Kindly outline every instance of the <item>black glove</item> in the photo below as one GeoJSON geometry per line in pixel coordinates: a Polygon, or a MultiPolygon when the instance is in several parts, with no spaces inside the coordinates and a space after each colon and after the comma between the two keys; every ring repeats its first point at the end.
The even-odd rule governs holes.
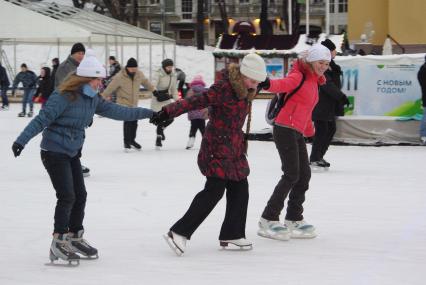
{"type": "Polygon", "coordinates": [[[257,89],[260,91],[262,89],[266,90],[270,88],[270,81],[269,77],[265,77],[267,78],[262,82],[259,83],[257,89]]]}
{"type": "Polygon", "coordinates": [[[158,112],[154,112],[152,118],[151,116],[150,123],[151,123],[157,126],[166,121],[169,120],[169,116],[168,115],[164,109],[163,109],[158,112]]]}
{"type": "Polygon", "coordinates": [[[15,142],[14,142],[12,146],[12,150],[14,154],[15,157],[18,157],[21,153],[24,148],[25,147],[20,144],[15,142]]]}
{"type": "Polygon", "coordinates": [[[350,106],[350,102],[347,96],[345,94],[344,96],[341,100],[342,104],[347,106],[348,107],[350,106]]]}
{"type": "Polygon", "coordinates": [[[158,94],[159,95],[157,90],[155,90],[152,92],[154,97],[158,98],[158,94]]]}

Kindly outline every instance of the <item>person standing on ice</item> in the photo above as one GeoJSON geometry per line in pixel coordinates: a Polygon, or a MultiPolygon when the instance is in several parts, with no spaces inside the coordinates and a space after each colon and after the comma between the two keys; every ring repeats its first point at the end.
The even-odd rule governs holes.
{"type": "Polygon", "coordinates": [[[291,238],[312,238],[316,237],[315,228],[304,220],[302,204],[305,200],[305,193],[308,189],[311,173],[306,145],[304,137],[312,137],[315,133],[312,118],[312,112],[318,101],[318,86],[325,83],[324,72],[328,69],[331,58],[330,50],[319,43],[311,47],[302,57],[296,61],[286,78],[273,80],[266,79],[259,86],[271,93],[289,93],[294,90],[303,82],[299,89],[287,102],[277,115],[273,128],[274,141],[281,160],[283,174],[267,204],[260,218],[258,236],[281,240],[287,240],[291,238]],[[287,195],[289,195],[288,205],[284,224],[280,223],[279,218],[287,195]]]}
{"type": "Polygon", "coordinates": [[[313,111],[312,118],[314,122],[315,130],[315,135],[312,144],[312,148],[310,156],[310,161],[311,167],[319,169],[327,169],[331,165],[323,158],[329,147],[336,131],[336,116],[344,116],[344,105],[349,105],[350,103],[346,95],[341,90],[342,85],[341,80],[342,72],[340,66],[335,63],[333,59],[336,55],[336,47],[332,41],[328,39],[320,43],[331,51],[331,59],[329,67],[324,75],[326,78],[326,83],[319,88],[319,100],[313,111]]]}
{"type": "MultiPolygon", "coordinates": [[[[59,86],[70,73],[75,72],[80,63],[83,59],[85,54],[85,46],[81,43],[75,43],[71,49],[71,53],[66,60],[59,65],[56,71],[55,76],[55,90],[59,86]]],[[[90,170],[87,166],[82,165],[83,176],[87,177],[90,176],[90,170]]]]}
{"type": "MultiPolygon", "coordinates": [[[[170,59],[164,59],[161,64],[162,66],[155,74],[153,81],[152,80],[153,84],[156,88],[157,92],[153,92],[153,95],[151,99],[151,109],[156,112],[160,111],[162,107],[167,105],[179,99],[178,94],[177,85],[177,80],[176,75],[174,71],[174,62],[170,59]]],[[[173,118],[162,123],[157,126],[156,135],[157,133],[156,142],[156,149],[161,149],[162,143],[165,139],[164,129],[173,123],[173,118]]]]}
{"type": "Polygon", "coordinates": [[[40,71],[40,75],[38,78],[38,84],[37,82],[38,87],[35,93],[34,100],[34,102],[43,104],[42,105],[42,109],[53,91],[53,83],[51,79],[51,71],[49,67],[42,67],[40,71]]]}
{"type": "MultiPolygon", "coordinates": [[[[196,133],[199,130],[202,136],[204,134],[205,128],[205,121],[208,117],[208,108],[200,110],[193,110],[188,112],[188,118],[191,124],[189,135],[189,139],[187,144],[186,149],[191,149],[194,145],[196,133]]],[[[189,85],[189,89],[187,92],[186,97],[190,97],[197,94],[201,94],[206,91],[206,85],[201,75],[196,75],[193,79],[189,85]]]]}
{"type": "Polygon", "coordinates": [[[50,250],[50,261],[61,259],[76,263],[80,259],[79,254],[85,257],[92,258],[98,255],[97,249],[89,245],[83,237],[84,230],[83,223],[87,194],[81,168],[80,158],[85,136],[85,130],[93,119],[94,114],[117,120],[128,121],[150,118],[154,115],[152,110],[141,108],[132,108],[121,106],[105,100],[97,93],[102,78],[106,77],[106,70],[94,55],[93,51],[89,50],[75,72],[71,74],[52,94],[44,107],[22,132],[13,144],[12,149],[15,157],[19,156],[27,143],[39,133],[43,131],[43,137],[41,143],[41,159],[49,175],[54,188],[56,192],[57,202],[55,210],[53,238],[50,250]]]}
{"type": "Polygon", "coordinates": [[[12,91],[12,96],[14,96],[16,88],[18,87],[19,83],[22,83],[24,93],[22,100],[22,112],[18,114],[18,117],[25,117],[26,114],[29,118],[33,116],[33,96],[36,90],[37,80],[37,75],[33,71],[29,70],[26,64],[22,62],[21,67],[21,71],[16,76],[13,82],[12,91]],[[27,104],[29,104],[30,110],[27,114],[26,111],[27,104]]]}
{"type": "MultiPolygon", "coordinates": [[[[147,89],[152,92],[156,89],[155,88],[138,68],[138,63],[134,58],[130,58],[127,63],[125,68],[112,78],[112,80],[102,94],[103,97],[111,98],[112,94],[116,94],[117,102],[118,104],[130,107],[137,107],[139,102],[140,86],[142,85],[147,89]]],[[[127,153],[133,147],[138,150],[141,150],[141,145],[135,141],[136,137],[138,124],[137,120],[132,121],[125,121],[123,126],[124,138],[124,149],[127,153]]]]}
{"type": "MultiPolygon", "coordinates": [[[[196,195],[184,216],[175,223],[164,237],[176,254],[180,256],[185,252],[187,242],[223,196],[226,188],[227,203],[225,216],[219,236],[220,245],[224,247],[235,246],[244,249],[252,249],[252,243],[246,239],[245,232],[249,190],[247,177],[250,171],[246,155],[247,146],[244,132],[242,130],[246,117],[250,112],[251,103],[255,95],[258,83],[264,81],[266,77],[266,69],[264,60],[258,54],[248,54],[241,60],[241,65],[231,64],[223,73],[223,78],[211,86],[207,92],[189,97],[163,107],[151,122],[158,125],[191,110],[203,109],[209,107],[209,120],[202,140],[201,147],[198,157],[198,165],[202,173],[207,179],[203,190],[196,195]]],[[[246,125],[250,126],[250,114],[246,125]]]]}

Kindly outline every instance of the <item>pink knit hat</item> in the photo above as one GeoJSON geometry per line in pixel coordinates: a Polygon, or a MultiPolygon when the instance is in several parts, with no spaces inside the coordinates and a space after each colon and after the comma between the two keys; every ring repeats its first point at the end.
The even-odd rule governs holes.
{"type": "Polygon", "coordinates": [[[204,87],[206,86],[206,83],[204,81],[202,76],[200,75],[195,75],[193,79],[190,84],[190,87],[197,85],[200,85],[204,87]]]}

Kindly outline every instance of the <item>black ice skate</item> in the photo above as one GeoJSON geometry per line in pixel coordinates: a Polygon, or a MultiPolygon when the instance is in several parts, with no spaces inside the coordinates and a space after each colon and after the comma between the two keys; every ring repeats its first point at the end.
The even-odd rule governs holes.
{"type": "Polygon", "coordinates": [[[329,164],[323,160],[319,160],[317,161],[312,161],[310,162],[310,166],[312,171],[327,171],[329,168],[329,164]]]}
{"type": "Polygon", "coordinates": [[[141,150],[141,145],[135,141],[131,142],[130,141],[130,146],[136,149],[137,150],[141,150]]]}
{"type": "Polygon", "coordinates": [[[225,240],[220,240],[220,246],[223,248],[221,249],[230,250],[251,250],[253,249],[253,245],[252,242],[244,238],[239,238],[241,239],[225,240]]]}
{"type": "Polygon", "coordinates": [[[89,177],[90,175],[90,170],[89,168],[84,166],[85,165],[80,166],[82,167],[82,171],[83,177],[89,177]]]}
{"type": "Polygon", "coordinates": [[[156,149],[159,150],[160,150],[162,146],[162,142],[161,135],[157,135],[156,142],[156,149]]]}
{"type": "Polygon", "coordinates": [[[98,254],[98,250],[90,245],[85,239],[83,239],[84,230],[81,230],[77,232],[79,233],[70,233],[69,235],[69,239],[70,243],[69,246],[73,251],[82,255],[81,259],[97,259],[99,258],[98,254]]]}
{"type": "Polygon", "coordinates": [[[49,255],[50,263],[45,265],[62,266],[67,266],[74,267],[79,265],[80,258],[69,246],[69,237],[65,234],[54,234],[51,246],[49,255]],[[67,264],[59,263],[55,263],[58,259],[69,262],[67,264]]]}

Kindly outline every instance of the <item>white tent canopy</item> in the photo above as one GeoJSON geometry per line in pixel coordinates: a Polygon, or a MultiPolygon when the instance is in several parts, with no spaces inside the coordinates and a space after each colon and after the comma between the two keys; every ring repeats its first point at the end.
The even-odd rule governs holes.
{"type": "Polygon", "coordinates": [[[13,59],[10,50],[7,58],[3,51],[0,58],[9,66],[8,71],[10,76],[13,76],[17,68],[17,45],[45,45],[58,48],[56,53],[59,58],[61,47],[68,47],[77,42],[81,42],[95,49],[102,50],[106,66],[111,48],[114,52],[115,56],[123,62],[128,55],[124,54],[124,48],[133,45],[136,51],[135,57],[139,62],[139,49],[140,45],[149,47],[149,74],[152,74],[152,46],[162,47],[162,58],[166,58],[166,45],[173,45],[173,59],[176,60],[176,48],[175,40],[145,30],[97,13],[54,3],[37,3],[24,0],[2,0],[0,4],[0,51],[7,46],[13,46],[13,59]]]}

